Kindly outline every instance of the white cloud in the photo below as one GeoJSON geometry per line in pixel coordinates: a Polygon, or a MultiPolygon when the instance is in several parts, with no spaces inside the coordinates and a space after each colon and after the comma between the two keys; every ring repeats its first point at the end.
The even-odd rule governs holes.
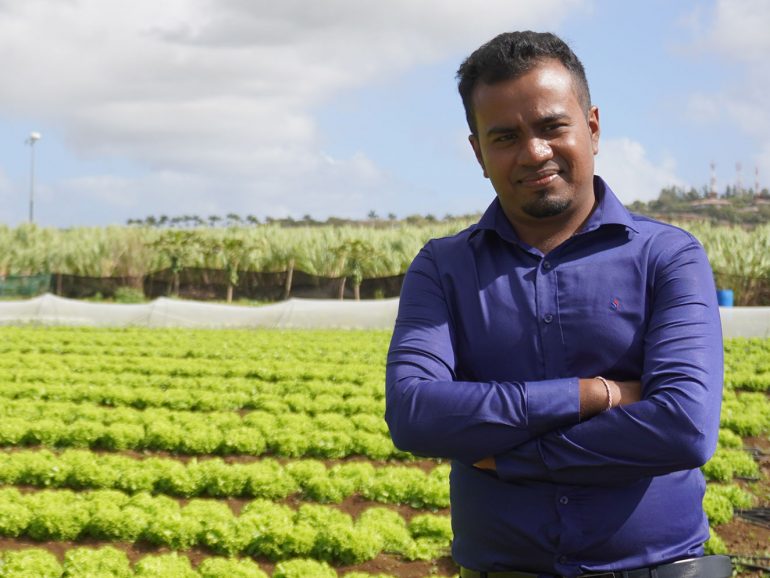
{"type": "Polygon", "coordinates": [[[703,40],[703,45],[708,46],[713,50],[726,55],[734,59],[766,65],[767,57],[770,52],[770,35],[768,35],[768,24],[770,24],[770,4],[764,0],[718,0],[715,5],[713,20],[708,26],[707,35],[703,40]]]}
{"type": "Polygon", "coordinates": [[[691,94],[688,105],[688,117],[701,124],[727,123],[731,130],[737,130],[756,141],[758,153],[753,158],[765,176],[770,172],[770,159],[767,153],[770,148],[770,107],[766,104],[770,93],[770,68],[767,64],[770,47],[770,3],[763,0],[717,0],[712,13],[707,18],[701,10],[694,15],[693,33],[695,37],[693,47],[710,57],[725,60],[734,71],[734,80],[719,90],[691,94]]]}
{"type": "Polygon", "coordinates": [[[137,177],[97,175],[59,183],[58,188],[93,198],[122,210],[134,206],[156,213],[155,206],[181,200],[214,210],[274,214],[282,210],[323,215],[342,207],[356,208],[360,196],[385,185],[387,179],[362,150],[348,159],[329,159],[323,154],[320,134],[313,115],[313,109],[346,89],[365,85],[450,55],[462,55],[503,28],[554,27],[582,5],[581,0],[543,0],[533,3],[487,0],[483,10],[463,0],[390,0],[386,2],[280,0],[184,0],[123,2],[116,0],[29,0],[22,2],[0,1],[0,64],[7,82],[0,94],[0,108],[4,115],[38,119],[57,129],[68,147],[79,157],[90,159],[110,157],[128,161],[148,174],[137,177]]]}
{"type": "Polygon", "coordinates": [[[685,186],[682,180],[677,177],[673,159],[666,159],[658,165],[649,159],[643,145],[628,138],[617,138],[615,139],[603,139],[600,144],[600,152],[596,158],[596,173],[603,177],[625,205],[637,200],[646,202],[657,198],[662,188],[674,185],[685,186]]]}
{"type": "Polygon", "coordinates": [[[372,207],[370,197],[385,187],[387,179],[370,160],[360,153],[348,159],[333,159],[319,155],[306,158],[302,165],[295,164],[293,172],[288,162],[273,174],[266,174],[255,184],[239,175],[225,175],[203,171],[155,170],[140,176],[95,175],[63,180],[53,184],[45,199],[45,205],[60,207],[56,215],[48,215],[57,223],[120,223],[127,219],[164,214],[170,215],[193,214],[205,217],[211,214],[221,215],[227,212],[273,217],[334,214],[341,216],[359,217],[372,207]],[[83,207],[89,207],[90,218],[83,214],[83,207]]]}

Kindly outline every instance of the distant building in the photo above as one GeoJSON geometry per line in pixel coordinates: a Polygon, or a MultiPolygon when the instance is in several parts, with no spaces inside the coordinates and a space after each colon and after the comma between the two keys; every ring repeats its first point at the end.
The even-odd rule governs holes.
{"type": "Polygon", "coordinates": [[[709,192],[707,198],[700,200],[696,200],[689,203],[691,207],[695,208],[699,207],[720,206],[730,206],[731,204],[729,200],[717,197],[717,192],[709,192]]]}

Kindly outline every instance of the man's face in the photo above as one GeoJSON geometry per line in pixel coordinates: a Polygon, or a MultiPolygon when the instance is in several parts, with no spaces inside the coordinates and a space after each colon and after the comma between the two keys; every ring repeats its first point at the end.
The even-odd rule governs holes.
{"type": "Polygon", "coordinates": [[[470,142],[486,177],[490,179],[508,219],[514,224],[538,224],[544,220],[567,219],[573,214],[587,214],[594,203],[593,182],[594,156],[598,151],[599,129],[598,108],[592,107],[587,113],[581,104],[570,73],[560,62],[549,58],[518,78],[493,84],[479,84],[473,92],[473,106],[478,135],[471,135],[470,142]]]}

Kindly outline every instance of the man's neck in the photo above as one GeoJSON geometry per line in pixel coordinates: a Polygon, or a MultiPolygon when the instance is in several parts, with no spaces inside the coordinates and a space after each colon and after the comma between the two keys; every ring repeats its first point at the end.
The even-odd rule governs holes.
{"type": "Polygon", "coordinates": [[[520,240],[529,245],[538,249],[545,255],[549,253],[581,230],[599,202],[595,201],[587,209],[564,216],[560,215],[556,217],[525,221],[514,219],[503,210],[514,229],[520,240]]]}

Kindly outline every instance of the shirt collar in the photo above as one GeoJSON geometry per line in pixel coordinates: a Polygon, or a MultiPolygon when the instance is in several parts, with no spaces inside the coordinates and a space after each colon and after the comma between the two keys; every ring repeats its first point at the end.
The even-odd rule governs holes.
{"type": "MultiPolygon", "coordinates": [[[[593,183],[595,196],[598,200],[597,206],[591,214],[581,232],[588,232],[605,225],[620,225],[638,233],[638,229],[631,215],[607,184],[601,177],[595,174],[593,183]]],[[[503,239],[510,242],[521,243],[513,227],[505,215],[503,211],[497,196],[489,206],[477,224],[469,239],[473,237],[479,230],[493,230],[503,239]]]]}
{"type": "Polygon", "coordinates": [[[635,232],[639,232],[637,226],[630,213],[623,205],[605,181],[596,174],[594,177],[594,189],[595,195],[598,200],[597,206],[590,216],[581,232],[586,232],[599,228],[600,226],[614,224],[623,226],[635,232]]]}

